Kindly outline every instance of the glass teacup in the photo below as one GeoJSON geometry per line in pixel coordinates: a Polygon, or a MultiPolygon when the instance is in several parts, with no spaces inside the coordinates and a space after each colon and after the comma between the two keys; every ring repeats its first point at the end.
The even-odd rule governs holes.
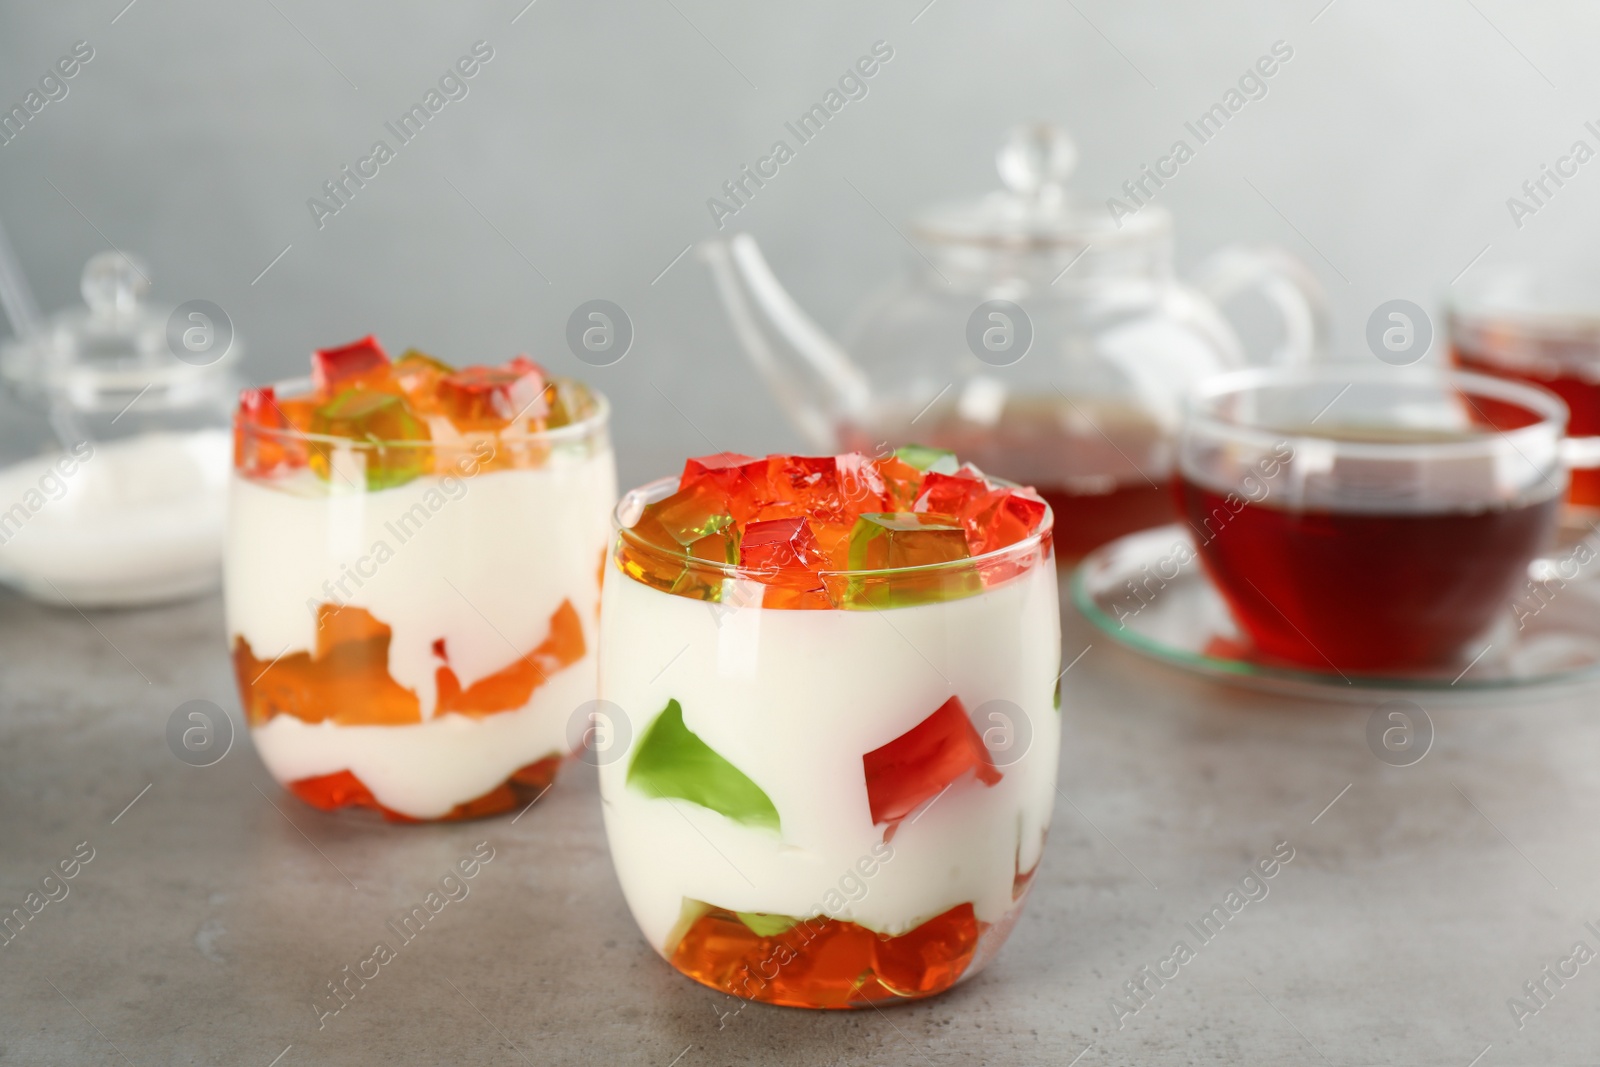
{"type": "MultiPolygon", "coordinates": [[[[1592,271],[1515,264],[1483,269],[1463,284],[1448,310],[1452,358],[1462,369],[1530,382],[1554,391],[1569,406],[1569,432],[1574,435],[1600,435],[1600,305],[1592,271]]],[[[1573,470],[1568,497],[1570,503],[1587,508],[1600,508],[1600,469],[1573,470]]]]}
{"type": "Polygon", "coordinates": [[[1266,655],[1327,671],[1400,672],[1463,663],[1480,652],[1528,579],[1530,565],[1552,541],[1568,479],[1567,409],[1560,398],[1541,388],[1478,374],[1383,367],[1325,366],[1244,371],[1209,380],[1190,401],[1179,439],[1179,498],[1206,570],[1249,639],[1266,655]]]}

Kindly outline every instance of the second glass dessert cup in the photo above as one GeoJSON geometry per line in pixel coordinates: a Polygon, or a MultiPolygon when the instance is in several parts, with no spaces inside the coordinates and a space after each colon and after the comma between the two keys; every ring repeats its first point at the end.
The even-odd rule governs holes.
{"type": "Polygon", "coordinates": [[[1039,860],[1053,807],[1059,752],[1059,621],[1050,518],[1022,541],[963,560],[894,569],[820,572],[824,596],[802,600],[737,566],[669,552],[630,529],[645,506],[673,494],[675,480],[663,480],[628,494],[618,508],[617,542],[603,592],[602,703],[614,717],[611,745],[598,760],[608,839],[624,896],[650,945],[684,975],[727,994],[790,1007],[851,1008],[937,994],[981,970],[1015,924],[1039,860]]]}
{"type": "MultiPolygon", "coordinates": [[[[572,421],[533,433],[523,428],[405,440],[309,433],[238,418],[225,581],[228,636],[241,697],[255,747],[272,775],[299,798],[319,808],[370,807],[399,822],[488,816],[532,801],[550,785],[571,748],[566,735],[573,711],[596,696],[598,584],[606,550],[615,481],[605,398],[571,382],[560,382],[572,421]]],[[[257,401],[288,408],[311,391],[307,381],[255,392],[257,401]]]]}

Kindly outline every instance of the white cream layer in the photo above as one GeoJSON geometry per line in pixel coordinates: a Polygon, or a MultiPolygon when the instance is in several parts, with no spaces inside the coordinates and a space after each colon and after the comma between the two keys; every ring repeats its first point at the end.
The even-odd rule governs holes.
{"type": "MultiPolygon", "coordinates": [[[[647,798],[624,784],[632,750],[600,767],[600,783],[611,850],[625,898],[650,943],[667,955],[685,897],[733,910],[808,917],[827,905],[827,894],[865,884],[834,916],[897,935],[961,903],[971,902],[980,921],[997,922],[1011,908],[1014,875],[1037,864],[1051,813],[1059,756],[1060,716],[1053,706],[1060,637],[1054,568],[1046,563],[1003,585],[967,599],[880,611],[735,609],[670,595],[608,570],[602,615],[601,695],[626,713],[634,746],[671,698],[680,701],[687,727],[765,790],[780,814],[782,834],[742,825],[687,801],[647,798]],[[1007,700],[1022,708],[1032,737],[1024,756],[1002,768],[1002,782],[987,787],[969,774],[900,825],[892,840],[893,856],[864,879],[850,874],[884,837],[870,816],[861,757],[917,725],[955,694],[971,713],[992,700],[1007,700]]],[[[996,754],[997,765],[1016,759],[1014,750],[996,754]]]]}
{"type": "Polygon", "coordinates": [[[404,726],[312,725],[281,714],[252,733],[261,758],[282,782],[349,769],[389,808],[420,818],[434,817],[497,786],[519,767],[567,750],[566,727],[573,710],[595,696],[597,575],[609,538],[609,515],[615,496],[614,460],[608,451],[585,457],[556,452],[538,469],[484,472],[466,479],[427,477],[379,492],[333,492],[310,471],[270,484],[234,477],[224,580],[229,640],[242,635],[260,661],[315,648],[317,604],[359,606],[393,629],[388,673],[420,698],[424,723],[404,726]],[[432,643],[443,637],[451,666],[464,688],[508,665],[543,642],[562,600],[570,600],[583,624],[586,654],[535,690],[525,708],[475,719],[451,714],[435,719],[437,658],[432,643]]]}

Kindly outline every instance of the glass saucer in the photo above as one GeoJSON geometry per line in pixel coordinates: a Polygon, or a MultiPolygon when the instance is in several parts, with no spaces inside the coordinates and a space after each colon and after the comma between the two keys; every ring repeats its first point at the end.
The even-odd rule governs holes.
{"type": "Polygon", "coordinates": [[[1492,632],[1456,666],[1390,675],[1315,669],[1274,659],[1256,651],[1234,622],[1224,602],[1205,576],[1189,530],[1180,523],[1127,535],[1092,552],[1070,575],[1071,601],[1099,630],[1136,652],[1189,671],[1254,688],[1328,698],[1366,699],[1381,691],[1484,693],[1531,686],[1572,684],[1600,678],[1600,581],[1594,580],[1595,563],[1569,582],[1558,578],[1529,587],[1492,632]]]}

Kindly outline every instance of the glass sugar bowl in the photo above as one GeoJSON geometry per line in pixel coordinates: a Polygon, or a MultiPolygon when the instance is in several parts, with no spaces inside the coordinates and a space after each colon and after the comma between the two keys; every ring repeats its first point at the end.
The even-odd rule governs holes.
{"type": "Polygon", "coordinates": [[[144,302],[151,286],[148,267],[121,252],[91,257],[81,278],[85,306],[64,310],[36,330],[0,346],[3,415],[0,419],[0,582],[42,602],[85,608],[142,605],[190,596],[212,589],[220,580],[231,447],[228,428],[234,369],[242,350],[226,315],[215,304],[195,300],[173,309],[144,302]]]}

